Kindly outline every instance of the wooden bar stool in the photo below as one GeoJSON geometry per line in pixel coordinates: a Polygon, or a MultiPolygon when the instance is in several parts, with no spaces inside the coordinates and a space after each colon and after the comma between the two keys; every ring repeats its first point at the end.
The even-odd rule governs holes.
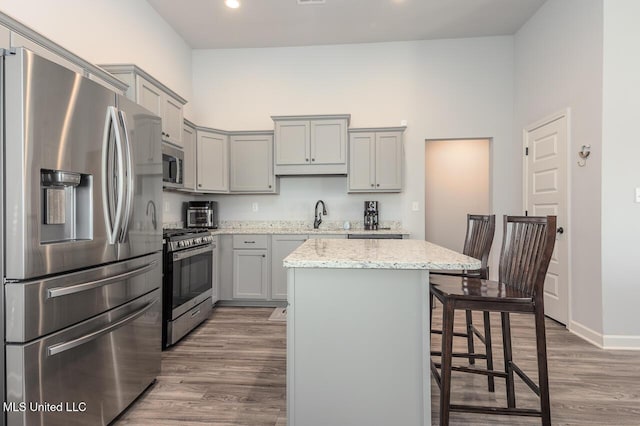
{"type": "MultiPolygon", "coordinates": [[[[489,275],[488,260],[495,230],[495,215],[477,215],[467,214],[467,226],[463,254],[481,260],[481,268],[477,270],[453,271],[430,271],[430,277],[435,275],[465,277],[472,277],[484,279],[488,279],[489,275]]],[[[468,354],[454,354],[455,357],[467,357],[470,364],[474,365],[476,359],[486,359],[487,370],[493,370],[493,362],[489,312],[483,312],[484,328],[484,335],[473,325],[472,310],[466,310],[466,332],[453,332],[454,337],[463,337],[467,339],[468,354]],[[475,352],[474,335],[485,345],[485,354],[479,354],[475,352]]],[[[488,390],[494,393],[495,387],[493,375],[488,375],[488,390]]],[[[442,334],[442,330],[431,329],[431,334],[442,334]]],[[[433,311],[433,296],[431,296],[431,316],[433,311]]],[[[440,352],[431,351],[431,355],[440,355],[440,352]]]]}
{"type": "Polygon", "coordinates": [[[478,278],[443,276],[434,275],[430,280],[430,293],[443,304],[443,330],[441,363],[431,362],[431,370],[440,389],[440,425],[448,425],[450,412],[460,412],[541,417],[543,425],[551,425],[543,296],[544,282],[554,246],[556,231],[556,216],[528,217],[504,216],[504,232],[499,265],[499,278],[497,282],[478,278]],[[505,372],[492,371],[452,366],[452,346],[455,309],[476,310],[501,313],[505,372]],[[507,407],[499,407],[450,404],[452,370],[506,378],[507,407]],[[513,362],[509,312],[533,314],[535,326],[538,368],[538,385],[513,362]],[[540,397],[540,410],[516,408],[514,372],[540,397]]]}

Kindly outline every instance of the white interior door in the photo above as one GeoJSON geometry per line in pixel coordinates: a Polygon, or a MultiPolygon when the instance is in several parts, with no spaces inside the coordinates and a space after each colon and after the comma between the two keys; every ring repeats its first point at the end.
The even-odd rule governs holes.
{"type": "Polygon", "coordinates": [[[529,215],[534,216],[557,215],[557,227],[556,242],[545,283],[544,301],[546,315],[564,324],[568,324],[569,312],[568,269],[568,235],[569,231],[567,220],[567,171],[568,121],[566,114],[537,126],[532,126],[525,131],[525,144],[528,152],[525,163],[525,207],[529,215]]]}

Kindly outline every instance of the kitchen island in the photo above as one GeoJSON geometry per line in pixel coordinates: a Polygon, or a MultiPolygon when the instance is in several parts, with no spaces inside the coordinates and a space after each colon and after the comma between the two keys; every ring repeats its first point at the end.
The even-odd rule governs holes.
{"type": "Polygon", "coordinates": [[[352,425],[385,426],[394,424],[410,426],[430,424],[430,379],[429,292],[428,275],[430,269],[472,269],[480,267],[480,261],[421,240],[343,240],[316,239],[306,241],[282,262],[288,270],[287,353],[287,413],[289,426],[352,425]]]}

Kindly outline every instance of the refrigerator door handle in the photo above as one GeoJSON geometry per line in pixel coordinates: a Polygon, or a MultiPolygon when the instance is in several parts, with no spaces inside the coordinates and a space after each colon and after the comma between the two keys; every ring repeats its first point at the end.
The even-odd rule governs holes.
{"type": "Polygon", "coordinates": [[[114,323],[111,324],[103,328],[67,342],[56,344],[48,347],[47,352],[48,356],[52,356],[61,353],[79,346],[94,340],[119,328],[131,322],[143,314],[159,301],[159,298],[155,298],[144,306],[144,307],[114,323]]]}
{"type": "Polygon", "coordinates": [[[77,293],[108,285],[114,282],[122,281],[144,273],[156,267],[158,262],[157,261],[153,261],[148,264],[123,273],[110,276],[96,280],[80,284],[70,286],[50,288],[47,292],[47,298],[53,298],[77,293]]]}
{"type": "Polygon", "coordinates": [[[134,170],[132,146],[129,137],[129,133],[127,127],[127,119],[124,111],[119,110],[118,113],[120,117],[119,123],[121,124],[124,135],[125,146],[124,147],[126,155],[127,175],[127,182],[126,186],[127,188],[126,203],[124,213],[124,222],[123,220],[119,241],[124,243],[127,239],[129,226],[133,215],[134,187],[135,183],[134,178],[134,170]]]}
{"type": "Polygon", "coordinates": [[[115,107],[109,106],[107,109],[106,114],[103,141],[102,158],[102,187],[103,209],[108,236],[109,244],[115,244],[121,222],[124,194],[124,164],[121,138],[117,127],[117,116],[115,107]],[[117,188],[116,205],[115,213],[111,217],[111,211],[112,207],[111,203],[114,193],[113,185],[108,184],[109,180],[113,178],[113,170],[109,168],[110,162],[111,140],[110,136],[113,131],[116,147],[115,151],[117,162],[117,169],[116,184],[117,188]]]}

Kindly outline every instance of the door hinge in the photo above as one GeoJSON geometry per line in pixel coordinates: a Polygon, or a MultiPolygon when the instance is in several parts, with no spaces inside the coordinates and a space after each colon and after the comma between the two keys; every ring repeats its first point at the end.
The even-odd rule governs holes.
{"type": "Polygon", "coordinates": [[[527,147],[525,147],[525,156],[528,156],[529,154],[529,148],[527,147]]]}

